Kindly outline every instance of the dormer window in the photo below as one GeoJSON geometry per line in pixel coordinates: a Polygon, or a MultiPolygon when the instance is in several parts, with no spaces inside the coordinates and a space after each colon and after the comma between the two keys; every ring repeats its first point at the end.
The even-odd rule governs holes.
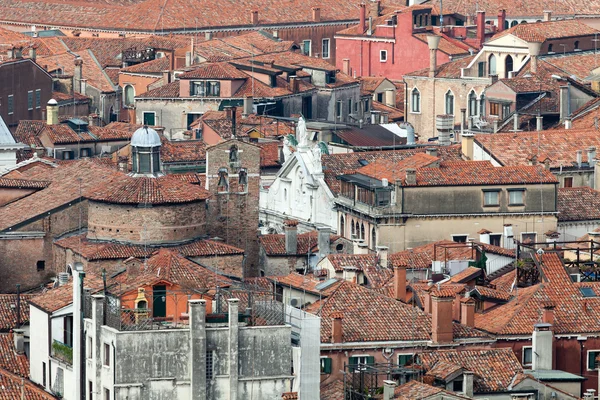
{"type": "Polygon", "coordinates": [[[216,97],[220,96],[220,81],[192,81],[190,84],[190,96],[203,97],[216,97]]]}

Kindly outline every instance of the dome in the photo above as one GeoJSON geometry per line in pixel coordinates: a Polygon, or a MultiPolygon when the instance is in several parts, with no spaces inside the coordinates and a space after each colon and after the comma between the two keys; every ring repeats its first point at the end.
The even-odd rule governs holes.
{"type": "Polygon", "coordinates": [[[54,99],[50,99],[47,104],[48,105],[58,105],[58,102],[54,99]]]}
{"type": "Polygon", "coordinates": [[[131,141],[131,146],[140,147],[154,147],[161,146],[161,141],[160,137],[156,131],[146,126],[137,129],[132,136],[131,141]]]}

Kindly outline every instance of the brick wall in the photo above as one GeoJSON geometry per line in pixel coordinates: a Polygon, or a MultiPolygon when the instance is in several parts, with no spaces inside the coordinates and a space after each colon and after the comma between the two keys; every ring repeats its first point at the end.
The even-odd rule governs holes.
{"type": "Polygon", "coordinates": [[[211,237],[219,236],[227,243],[245,250],[246,256],[244,276],[257,276],[259,272],[258,263],[258,232],[259,210],[260,160],[260,148],[252,144],[230,139],[207,149],[207,188],[213,195],[208,204],[208,232],[211,237]],[[220,192],[217,186],[219,178],[219,171],[222,167],[228,171],[229,187],[229,192],[220,192]],[[238,183],[240,167],[246,169],[248,184],[244,192],[238,183]],[[239,168],[230,162],[230,149],[235,144],[238,149],[239,168]]]}

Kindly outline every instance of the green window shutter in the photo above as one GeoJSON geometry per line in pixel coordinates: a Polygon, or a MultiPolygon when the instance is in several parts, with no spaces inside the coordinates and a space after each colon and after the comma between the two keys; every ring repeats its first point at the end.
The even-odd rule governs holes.
{"type": "Polygon", "coordinates": [[[330,358],[324,358],[322,359],[321,360],[321,373],[330,374],[332,369],[332,359],[330,358]]]}
{"type": "Polygon", "coordinates": [[[369,365],[373,365],[374,363],[374,357],[372,356],[368,356],[367,359],[367,364],[369,365]]]}
{"type": "Polygon", "coordinates": [[[411,360],[412,356],[408,354],[402,354],[404,355],[399,355],[398,363],[400,366],[404,366],[407,365],[410,360],[411,360]]]}
{"type": "Polygon", "coordinates": [[[349,363],[350,367],[349,368],[349,372],[354,372],[356,368],[356,363],[357,365],[358,361],[356,357],[349,357],[349,363]]]}

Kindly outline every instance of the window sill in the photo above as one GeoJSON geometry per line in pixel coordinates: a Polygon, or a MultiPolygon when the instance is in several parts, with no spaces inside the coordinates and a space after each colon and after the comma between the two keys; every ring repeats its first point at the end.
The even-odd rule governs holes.
{"type": "Polygon", "coordinates": [[[496,208],[500,206],[499,204],[484,204],[483,207],[486,207],[491,208],[496,207],[496,208]]]}
{"type": "Polygon", "coordinates": [[[409,114],[421,115],[420,114],[422,113],[420,112],[410,111],[409,114]]]}
{"type": "Polygon", "coordinates": [[[516,203],[514,204],[508,204],[509,207],[521,207],[526,205],[522,203],[516,203]]]}

